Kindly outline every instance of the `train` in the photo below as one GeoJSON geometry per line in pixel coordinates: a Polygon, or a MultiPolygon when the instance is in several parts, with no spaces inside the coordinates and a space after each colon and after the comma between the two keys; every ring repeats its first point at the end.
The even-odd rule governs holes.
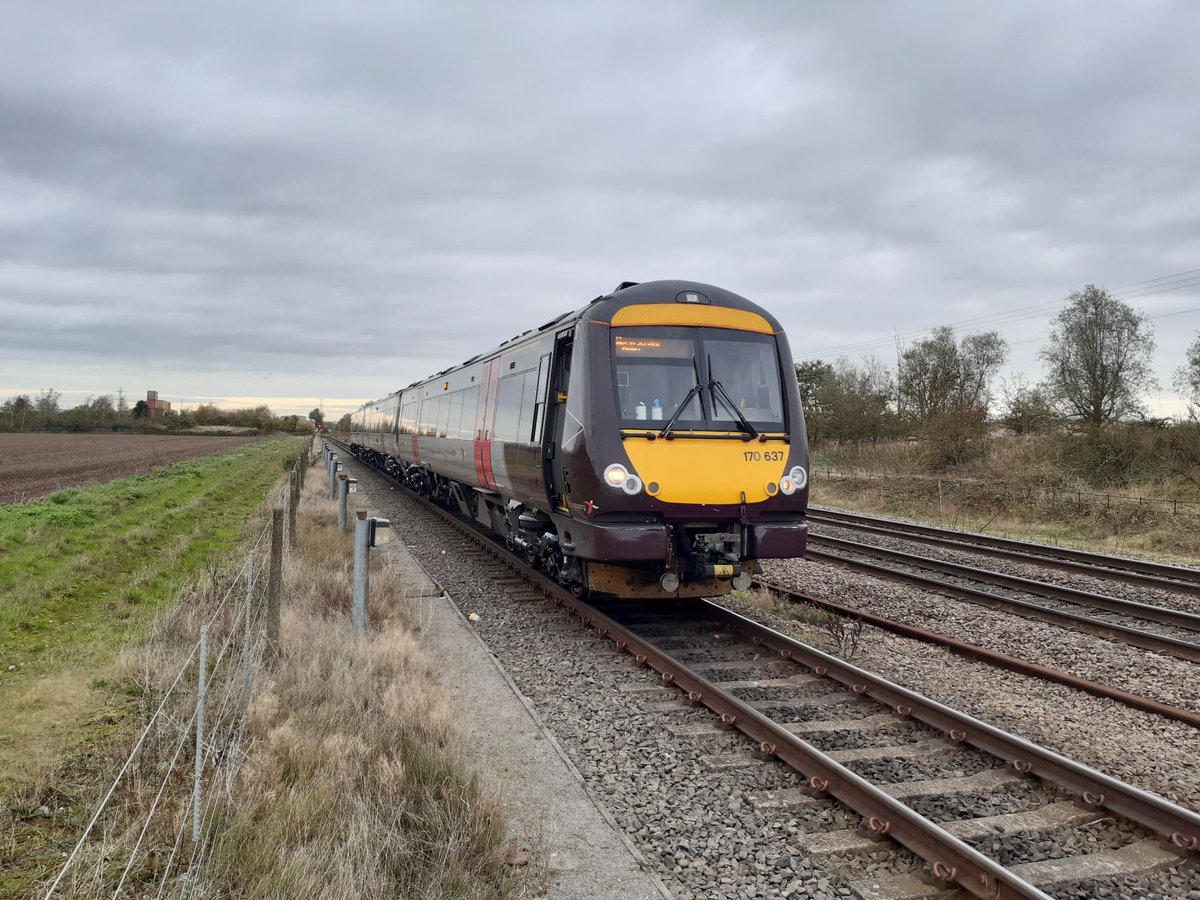
{"type": "Polygon", "coordinates": [[[642,283],[622,282],[616,289],[472,358],[364,405],[351,416],[350,434],[341,436],[356,457],[421,494],[492,529],[531,564],[579,594],[630,599],[713,596],[748,589],[762,559],[803,557],[807,540],[808,452],[803,414],[788,341],[778,321],[764,309],[730,291],[697,282],[666,280],[642,283]]]}

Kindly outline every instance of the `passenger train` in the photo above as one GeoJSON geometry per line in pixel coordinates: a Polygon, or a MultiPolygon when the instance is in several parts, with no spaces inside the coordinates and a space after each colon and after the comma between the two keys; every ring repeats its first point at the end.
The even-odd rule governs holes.
{"type": "Polygon", "coordinates": [[[364,406],[352,416],[352,434],[344,436],[354,455],[421,493],[494,529],[536,566],[576,591],[627,598],[713,596],[748,587],[760,559],[803,556],[807,533],[808,459],[803,416],[788,342],[777,319],[748,300],[718,287],[683,281],[623,282],[616,290],[468,360],[364,406]]]}

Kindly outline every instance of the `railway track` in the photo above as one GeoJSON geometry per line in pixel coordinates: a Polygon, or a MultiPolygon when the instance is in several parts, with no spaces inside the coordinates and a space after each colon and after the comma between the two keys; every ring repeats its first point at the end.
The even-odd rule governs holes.
{"type": "Polygon", "coordinates": [[[808,836],[806,852],[851,855],[898,843],[925,861],[925,870],[899,862],[893,878],[867,880],[850,886],[860,899],[920,897],[954,886],[980,898],[1052,897],[1038,885],[1144,873],[1152,868],[1177,865],[1200,846],[1200,816],[900,687],[705,600],[657,607],[620,605],[604,609],[590,605],[528,566],[469,521],[423,501],[426,508],[520,574],[526,581],[616,646],[659,673],[660,682],[680,689],[688,702],[711,710],[718,718],[681,740],[737,729],[752,740],[760,756],[786,763],[809,779],[806,791],[762,797],[763,809],[793,810],[838,800],[860,817],[865,832],[839,830],[808,836]],[[1055,861],[1028,862],[1005,840],[996,860],[972,846],[996,844],[995,834],[1010,830],[1051,835],[1069,848],[1055,861]],[[1081,829],[1106,829],[1114,849],[1077,856],[1069,851],[1081,829]],[[969,818],[945,817],[937,809],[961,808],[964,796],[980,802],[987,795],[1011,797],[991,816],[969,806],[969,818]],[[842,738],[843,750],[825,752],[822,735],[842,738]],[[902,777],[911,764],[911,773],[945,771],[944,777],[902,777]],[[875,766],[885,774],[865,778],[859,771],[875,766]],[[949,774],[967,768],[969,775],[949,774]]]}
{"type": "Polygon", "coordinates": [[[961,656],[1037,678],[1061,684],[1121,703],[1132,708],[1150,712],[1200,728],[1200,713],[1161,702],[1148,697],[1096,682],[1083,679],[1065,672],[995,651],[952,637],[908,624],[855,607],[844,605],[794,589],[768,579],[755,578],[756,584],[788,599],[793,602],[812,606],[849,618],[857,619],[900,636],[944,647],[961,656]]]}
{"type": "Polygon", "coordinates": [[[1120,582],[1200,597],[1200,570],[1021,541],[820,508],[810,507],[808,517],[811,523],[847,529],[929,545],[1032,564],[1100,579],[1120,582]]]}
{"type": "Polygon", "coordinates": [[[971,602],[1070,628],[1194,662],[1200,662],[1200,616],[1185,611],[1162,607],[930,558],[924,556],[816,534],[811,537],[806,557],[949,595],[971,602]]]}

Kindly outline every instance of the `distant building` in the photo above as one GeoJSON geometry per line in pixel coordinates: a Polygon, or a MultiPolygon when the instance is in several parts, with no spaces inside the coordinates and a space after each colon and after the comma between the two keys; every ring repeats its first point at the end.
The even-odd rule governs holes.
{"type": "Polygon", "coordinates": [[[169,401],[160,401],[158,397],[158,392],[154,390],[148,390],[146,397],[147,406],[151,416],[161,416],[170,411],[171,405],[169,401]]]}

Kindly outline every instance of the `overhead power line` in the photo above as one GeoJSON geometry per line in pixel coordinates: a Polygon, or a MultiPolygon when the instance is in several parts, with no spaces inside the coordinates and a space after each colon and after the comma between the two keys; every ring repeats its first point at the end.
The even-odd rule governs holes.
{"type": "MultiPolygon", "coordinates": [[[[961,320],[830,347],[803,355],[800,360],[811,360],[833,355],[842,355],[893,346],[899,340],[926,335],[944,325],[952,328],[975,327],[992,328],[1052,315],[1064,305],[1066,298],[1029,305],[961,320]]],[[[1200,269],[1193,269],[1126,284],[1110,290],[1116,299],[1129,300],[1164,293],[1200,287],[1200,269]]],[[[1195,310],[1185,310],[1152,317],[1157,318],[1189,312],[1195,310]]],[[[1035,338],[1013,343],[1025,343],[1035,338]]]]}

